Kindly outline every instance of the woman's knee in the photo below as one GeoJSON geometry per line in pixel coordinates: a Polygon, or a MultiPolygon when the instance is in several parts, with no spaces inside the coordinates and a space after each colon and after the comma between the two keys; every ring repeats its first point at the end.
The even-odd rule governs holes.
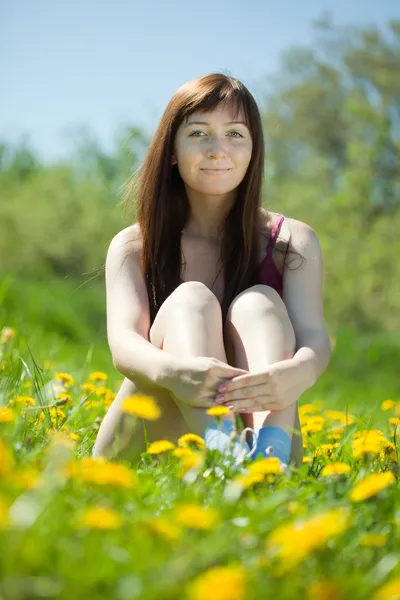
{"type": "Polygon", "coordinates": [[[214,293],[202,283],[197,281],[191,281],[183,283],[176,288],[165,301],[160,308],[150,331],[150,340],[158,346],[157,341],[162,339],[169,324],[176,326],[176,322],[181,323],[185,323],[190,316],[201,314],[203,318],[214,323],[222,323],[222,312],[220,304],[214,293]]]}
{"type": "Polygon", "coordinates": [[[288,337],[295,343],[295,333],[285,305],[282,299],[276,290],[269,286],[262,284],[257,284],[245,290],[236,296],[230,305],[227,315],[227,322],[239,325],[242,321],[247,324],[254,320],[258,321],[261,315],[273,314],[281,323],[288,337]]]}
{"type": "Polygon", "coordinates": [[[209,317],[222,317],[222,311],[218,299],[212,291],[200,282],[194,281],[185,282],[178,286],[162,305],[159,312],[163,311],[164,315],[168,315],[168,319],[178,316],[196,313],[209,317]]]}

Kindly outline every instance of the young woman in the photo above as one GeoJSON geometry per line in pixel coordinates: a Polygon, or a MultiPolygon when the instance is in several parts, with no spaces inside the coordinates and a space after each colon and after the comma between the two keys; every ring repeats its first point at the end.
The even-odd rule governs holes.
{"type": "Polygon", "coordinates": [[[322,257],[318,237],[309,225],[261,208],[264,161],[264,143],[261,118],[254,97],[239,80],[216,72],[190,81],[178,89],[167,106],[144,161],[129,186],[127,198],[136,197],[138,222],[117,233],[110,243],[106,259],[107,333],[114,366],[125,378],[100,427],[92,455],[135,459],[145,448],[143,427],[121,411],[121,402],[135,392],[155,396],[162,411],[161,419],[146,422],[148,440],[175,439],[187,431],[203,436],[207,445],[225,451],[237,412],[245,425],[256,430],[256,437],[248,436],[249,445],[257,444],[253,457],[271,455],[302,465],[303,448],[299,422],[298,398],[318,380],[330,361],[330,345],[324,322],[322,299],[322,257]],[[219,403],[231,409],[220,431],[215,430],[214,419],[206,414],[206,408],[219,403]]]}

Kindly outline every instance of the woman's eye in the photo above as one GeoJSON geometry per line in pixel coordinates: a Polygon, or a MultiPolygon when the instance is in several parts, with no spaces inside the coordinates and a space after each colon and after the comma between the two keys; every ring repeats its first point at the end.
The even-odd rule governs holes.
{"type": "MultiPolygon", "coordinates": [[[[193,132],[188,136],[191,137],[198,137],[194,135],[196,134],[199,133],[204,133],[204,132],[197,130],[193,132]]],[[[244,137],[239,132],[235,131],[232,131],[228,133],[234,133],[239,135],[239,137],[244,137]]],[[[234,137],[236,137],[235,135],[234,137]]]]}

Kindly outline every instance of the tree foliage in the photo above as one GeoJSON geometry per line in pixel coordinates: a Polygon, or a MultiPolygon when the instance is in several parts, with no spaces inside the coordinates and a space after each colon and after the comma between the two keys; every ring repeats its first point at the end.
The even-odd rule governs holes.
{"type": "MultiPolygon", "coordinates": [[[[400,309],[400,268],[397,258],[400,252],[399,230],[400,215],[400,21],[392,21],[382,30],[375,28],[336,27],[329,18],[322,18],[315,26],[315,40],[310,47],[292,48],[283,55],[279,75],[270,78],[261,105],[266,143],[266,171],[264,203],[267,208],[306,222],[316,230],[324,252],[326,316],[331,329],[343,325],[365,331],[398,329],[400,309]]],[[[114,151],[106,152],[86,129],[81,131],[70,160],[47,165],[40,162],[26,142],[14,146],[4,141],[0,146],[0,255],[2,271],[35,278],[62,277],[83,281],[95,274],[103,286],[102,269],[108,244],[115,233],[135,219],[134,211],[128,218],[123,212],[120,192],[125,181],[139,165],[149,141],[139,128],[128,126],[116,135],[114,151]]]]}

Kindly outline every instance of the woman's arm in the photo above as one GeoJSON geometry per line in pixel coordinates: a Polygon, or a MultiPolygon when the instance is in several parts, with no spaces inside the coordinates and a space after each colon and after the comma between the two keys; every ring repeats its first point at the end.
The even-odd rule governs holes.
{"type": "Polygon", "coordinates": [[[119,372],[132,381],[139,382],[157,387],[165,387],[167,381],[175,372],[182,359],[155,346],[149,341],[150,319],[149,302],[144,277],[141,271],[140,259],[141,245],[137,231],[134,226],[118,232],[110,243],[107,254],[105,267],[106,283],[107,327],[107,337],[112,356],[113,364],[119,372]]]}
{"type": "Polygon", "coordinates": [[[331,347],[325,324],[323,309],[323,258],[318,236],[310,226],[300,221],[288,218],[290,230],[290,248],[299,253],[304,257],[303,261],[295,255],[289,255],[289,266],[285,267],[283,283],[283,299],[296,335],[296,351],[292,360],[298,364],[300,377],[304,384],[304,389],[311,388],[328,366],[331,354],[331,347]]]}

